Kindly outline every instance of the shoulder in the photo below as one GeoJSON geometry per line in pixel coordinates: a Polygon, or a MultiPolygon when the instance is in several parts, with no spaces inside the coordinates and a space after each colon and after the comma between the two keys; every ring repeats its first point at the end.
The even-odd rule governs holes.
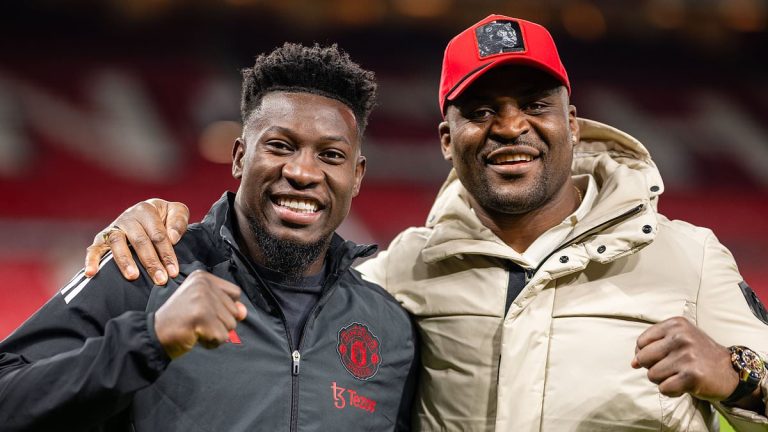
{"type": "Polygon", "coordinates": [[[410,326],[410,319],[408,313],[392,295],[380,285],[365,279],[359,271],[355,269],[349,269],[342,277],[340,282],[350,293],[350,295],[357,297],[365,308],[370,308],[372,313],[380,313],[392,318],[403,321],[407,320],[410,326]]]}
{"type": "Polygon", "coordinates": [[[226,258],[226,246],[222,237],[212,231],[210,225],[199,223],[195,223],[190,225],[182,238],[174,247],[178,260],[181,265],[196,262],[203,262],[209,265],[214,265],[226,258]]]}
{"type": "Polygon", "coordinates": [[[659,227],[659,236],[680,242],[686,245],[704,248],[708,242],[714,238],[714,234],[711,229],[694,225],[688,222],[680,220],[672,220],[661,214],[658,215],[659,227]]]}
{"type": "Polygon", "coordinates": [[[698,274],[699,278],[711,277],[712,272],[724,270],[737,274],[738,272],[735,261],[731,253],[719,240],[711,229],[694,225],[685,221],[671,220],[659,214],[659,228],[658,233],[652,244],[647,248],[649,253],[656,254],[663,263],[670,267],[670,271],[682,272],[686,271],[698,274]]]}
{"type": "Polygon", "coordinates": [[[390,283],[392,275],[406,271],[420,259],[420,255],[431,234],[432,229],[421,227],[416,228],[412,227],[407,229],[396,236],[389,245],[387,249],[382,251],[372,258],[360,264],[356,267],[364,276],[368,280],[382,285],[385,289],[390,290],[390,283]]]}
{"type": "Polygon", "coordinates": [[[384,305],[398,310],[402,310],[398,301],[379,284],[366,280],[360,272],[356,269],[349,269],[342,278],[342,282],[349,288],[355,291],[355,293],[377,302],[383,302],[384,305]]]}
{"type": "Polygon", "coordinates": [[[432,234],[434,230],[433,228],[421,227],[410,227],[400,233],[393,241],[387,250],[393,250],[401,252],[417,251],[422,249],[432,234]]]}
{"type": "MultiPolygon", "coordinates": [[[[82,269],[58,291],[64,303],[72,307],[87,307],[92,304],[101,305],[120,304],[127,309],[143,308],[142,302],[145,302],[154,284],[149,276],[143,268],[139,266],[140,274],[138,278],[132,281],[125,279],[115,262],[113,254],[109,252],[100,260],[99,271],[94,277],[86,277],[82,269]]],[[[138,262],[137,254],[133,253],[134,260],[138,262]]]]}
{"type": "Polygon", "coordinates": [[[421,253],[431,236],[434,230],[426,227],[412,227],[403,231],[394,239],[383,253],[387,255],[390,266],[394,265],[396,266],[404,264],[412,264],[418,260],[421,253]]]}

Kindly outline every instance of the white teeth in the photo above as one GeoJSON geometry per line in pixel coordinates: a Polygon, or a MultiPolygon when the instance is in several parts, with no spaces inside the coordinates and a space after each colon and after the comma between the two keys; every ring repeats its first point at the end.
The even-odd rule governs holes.
{"type": "Polygon", "coordinates": [[[282,207],[286,207],[294,211],[301,213],[312,213],[317,211],[317,203],[309,200],[301,200],[295,199],[280,198],[278,201],[278,205],[282,207]]]}
{"type": "Polygon", "coordinates": [[[532,156],[524,154],[505,154],[495,157],[493,160],[494,163],[518,162],[522,161],[526,162],[534,160],[532,156]]]}

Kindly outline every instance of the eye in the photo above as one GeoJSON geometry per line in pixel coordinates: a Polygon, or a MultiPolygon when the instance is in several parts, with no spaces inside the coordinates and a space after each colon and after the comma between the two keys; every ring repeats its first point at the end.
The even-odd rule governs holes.
{"type": "Polygon", "coordinates": [[[290,153],[293,149],[291,145],[283,141],[275,140],[270,140],[265,143],[265,146],[272,151],[281,154],[285,154],[290,153]]]}
{"type": "Polygon", "coordinates": [[[471,110],[465,117],[471,121],[480,122],[485,121],[489,119],[495,115],[495,111],[488,107],[482,107],[471,110]]]}
{"type": "Polygon", "coordinates": [[[535,114],[544,113],[550,106],[550,104],[543,100],[536,100],[525,104],[524,109],[527,113],[535,115],[535,114]]]}
{"type": "Polygon", "coordinates": [[[325,161],[332,164],[343,164],[346,160],[346,155],[339,150],[333,149],[328,149],[322,151],[319,155],[320,158],[325,161]]]}

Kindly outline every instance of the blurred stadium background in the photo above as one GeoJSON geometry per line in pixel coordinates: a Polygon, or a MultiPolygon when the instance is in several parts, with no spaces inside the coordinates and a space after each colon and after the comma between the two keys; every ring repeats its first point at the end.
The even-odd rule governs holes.
{"type": "Polygon", "coordinates": [[[232,140],[238,135],[239,69],[250,65],[255,55],[288,41],[338,43],[360,63],[378,74],[381,98],[369,128],[364,149],[369,158],[368,175],[343,232],[350,239],[386,244],[403,227],[421,224],[449,167],[440,157],[436,128],[439,119],[436,96],[442,50],[453,34],[494,11],[544,23],[553,33],[573,83],[573,98],[580,115],[611,124],[637,136],[651,151],[664,176],[667,190],[659,206],[668,216],[711,227],[736,256],[743,274],[764,300],[768,298],[768,90],[765,59],[768,43],[768,0],[561,0],[546,2],[535,0],[84,0],[6,2],[0,14],[0,318],[0,339],[14,329],[79,269],[91,237],[128,206],[149,196],[187,202],[196,221],[225,190],[237,187],[228,167],[232,140]]]}

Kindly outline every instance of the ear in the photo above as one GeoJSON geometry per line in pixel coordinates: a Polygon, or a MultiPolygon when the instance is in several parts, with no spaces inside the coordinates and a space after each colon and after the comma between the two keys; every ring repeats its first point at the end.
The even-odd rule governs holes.
{"type": "Polygon", "coordinates": [[[568,112],[568,116],[569,128],[571,133],[572,141],[572,145],[576,145],[580,139],[580,129],[579,124],[577,118],[577,111],[575,105],[569,105],[568,112]]]}
{"type": "Polygon", "coordinates": [[[232,174],[235,179],[241,179],[243,171],[243,160],[245,153],[245,143],[243,137],[238,137],[235,141],[233,146],[232,155],[233,160],[232,165],[232,174]]]}
{"type": "Polygon", "coordinates": [[[355,169],[355,181],[354,183],[352,197],[356,197],[359,193],[361,185],[362,180],[364,176],[366,169],[366,158],[361,155],[358,158],[357,163],[355,169]]]}
{"type": "Polygon", "coordinates": [[[449,126],[448,121],[444,121],[439,124],[438,129],[440,140],[442,153],[445,160],[450,161],[452,160],[452,150],[450,130],[449,126]]]}

